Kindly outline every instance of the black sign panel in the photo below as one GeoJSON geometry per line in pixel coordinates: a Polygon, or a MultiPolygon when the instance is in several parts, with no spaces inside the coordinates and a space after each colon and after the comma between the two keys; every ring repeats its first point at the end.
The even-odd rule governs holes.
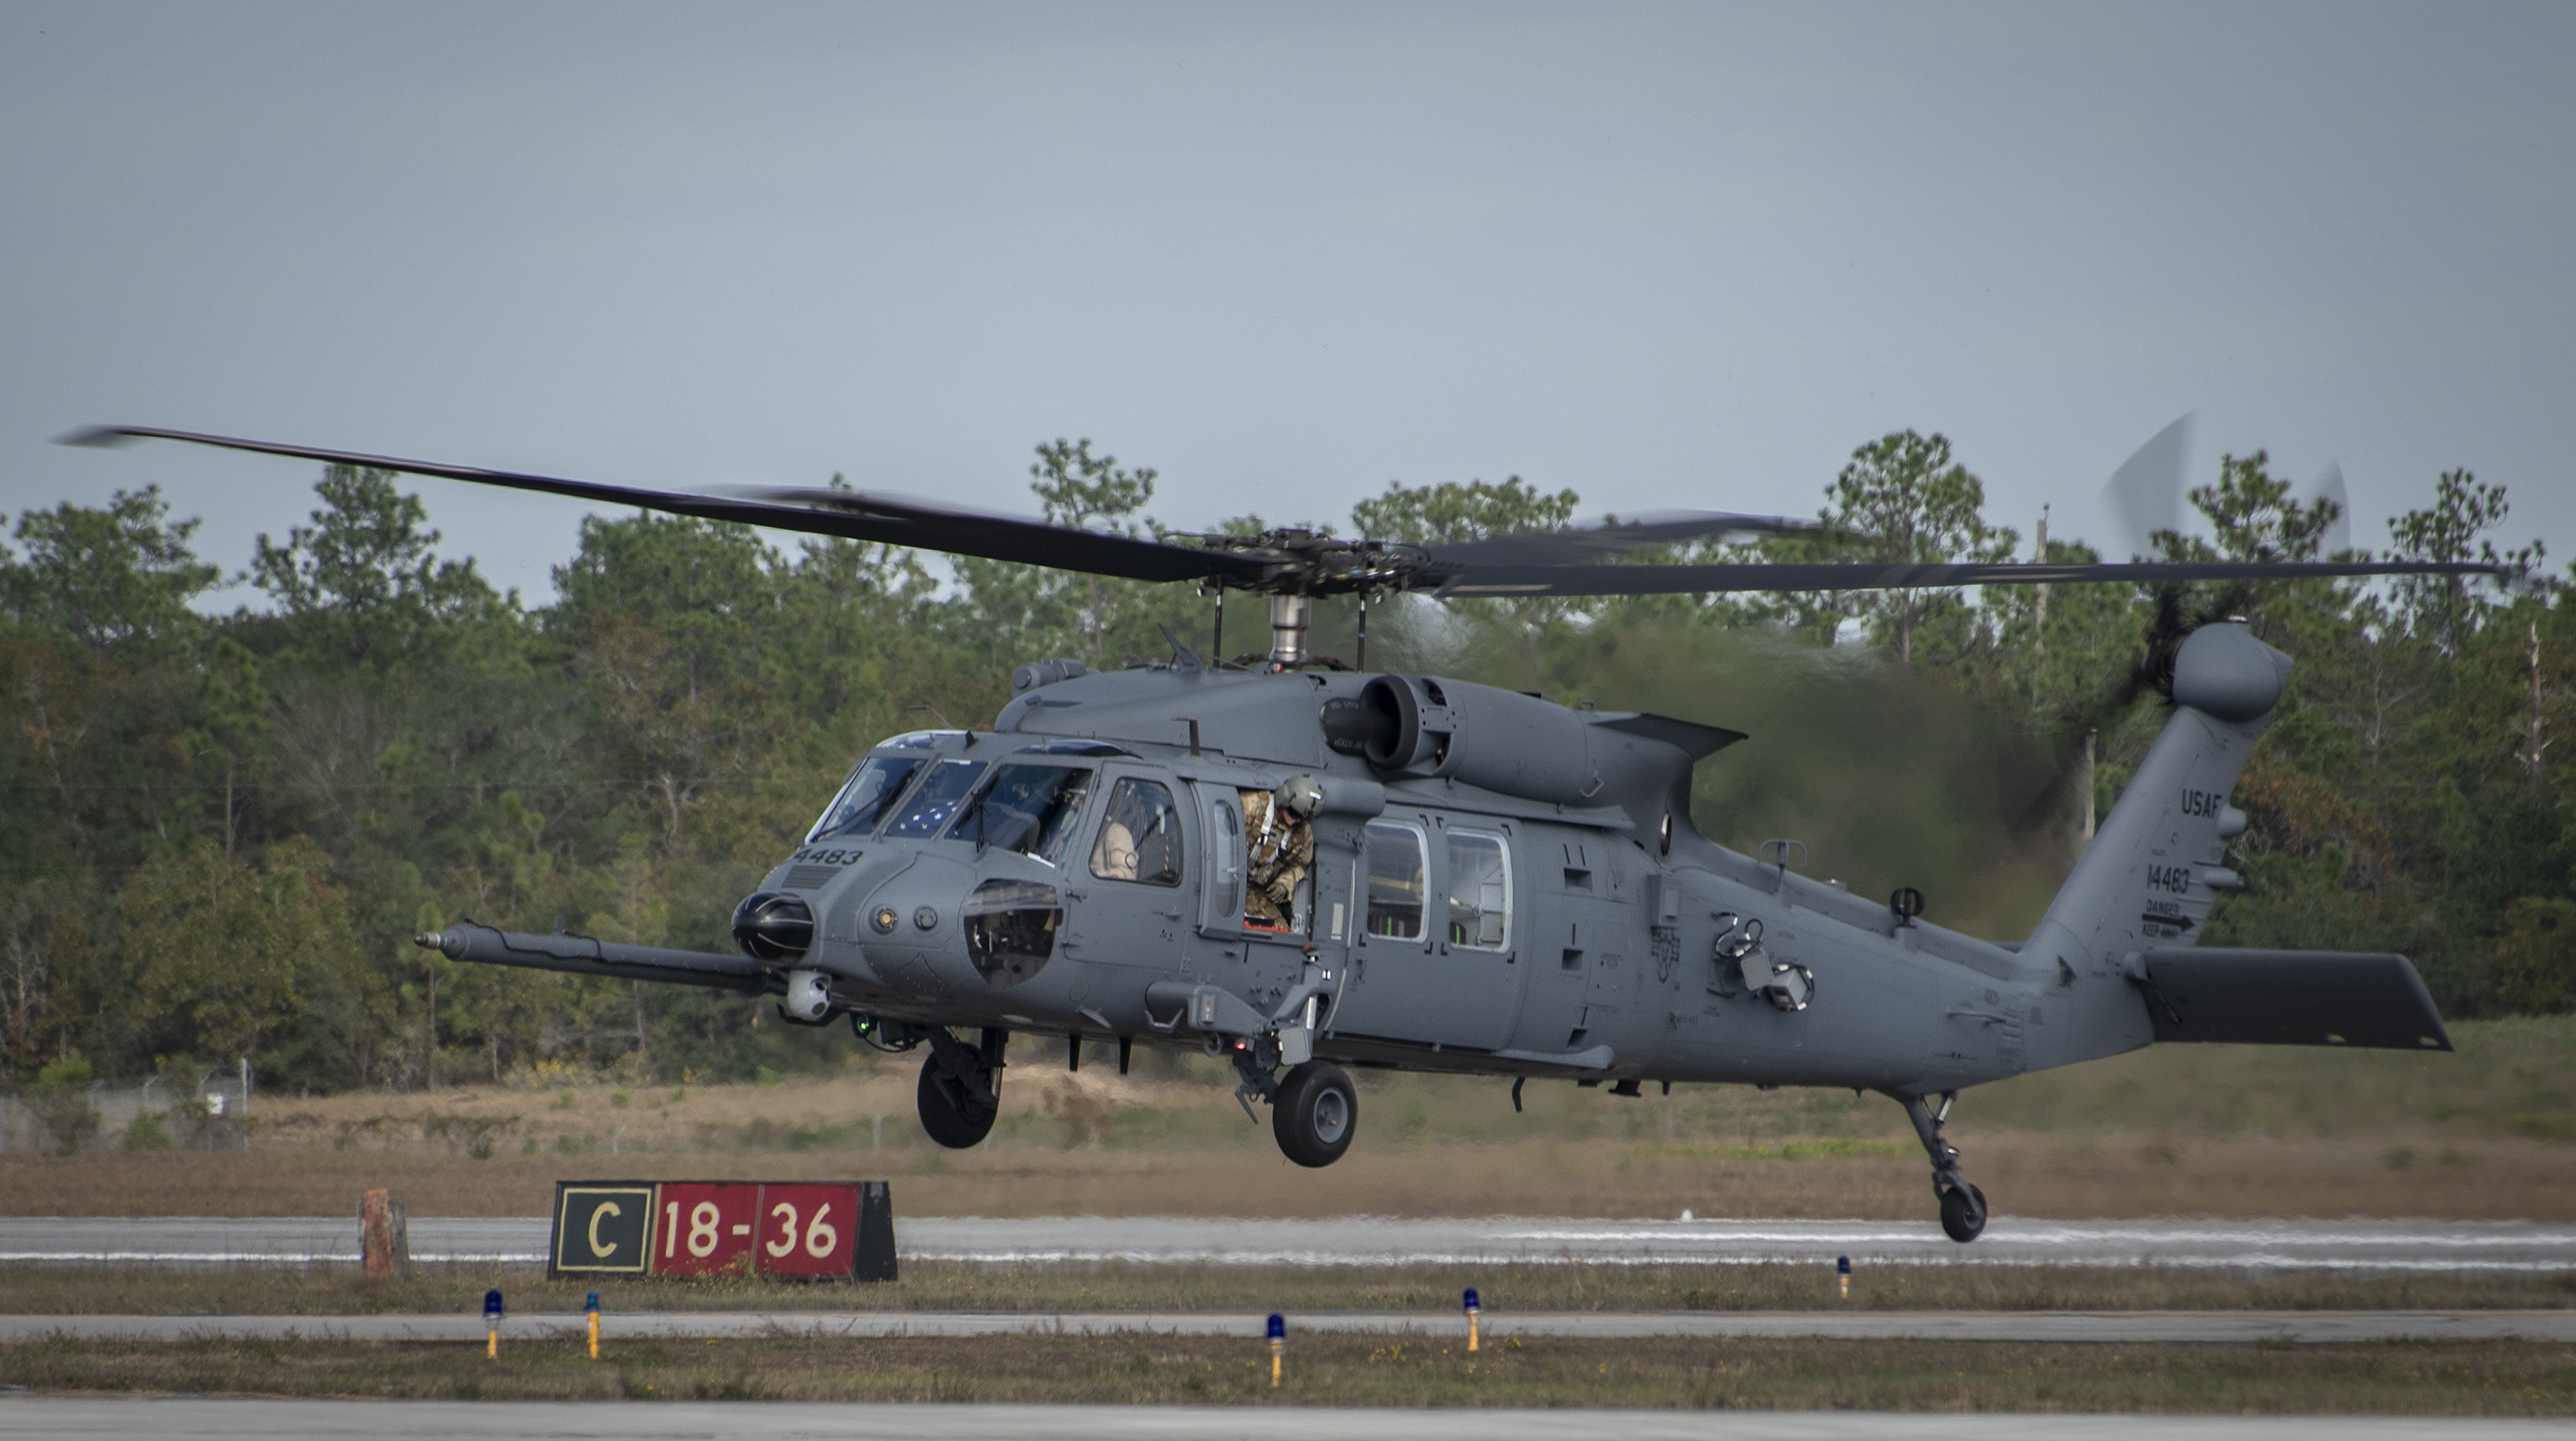
{"type": "Polygon", "coordinates": [[[651,1252],[655,1194],[653,1182],[565,1182],[558,1185],[553,1242],[549,1256],[549,1277],[620,1274],[640,1275],[646,1272],[651,1252]]]}
{"type": "Polygon", "coordinates": [[[889,1182],[881,1181],[861,1182],[858,1231],[851,1278],[863,1282],[891,1282],[897,1280],[897,1262],[889,1182]]]}

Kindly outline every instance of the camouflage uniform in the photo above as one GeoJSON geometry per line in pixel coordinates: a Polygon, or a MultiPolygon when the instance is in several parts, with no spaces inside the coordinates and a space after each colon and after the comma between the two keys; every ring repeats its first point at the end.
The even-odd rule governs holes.
{"type": "Polygon", "coordinates": [[[1273,796],[1265,792],[1243,792],[1243,800],[1248,847],[1246,917],[1252,921],[1294,930],[1294,892],[1312,864],[1314,845],[1310,825],[1283,810],[1272,823],[1273,796]]]}

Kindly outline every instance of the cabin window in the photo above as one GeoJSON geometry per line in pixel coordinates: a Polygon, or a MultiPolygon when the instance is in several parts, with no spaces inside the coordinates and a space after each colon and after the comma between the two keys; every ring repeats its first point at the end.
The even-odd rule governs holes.
{"type": "Polygon", "coordinates": [[[1039,765],[1002,765],[995,770],[991,781],[963,812],[950,832],[951,837],[1030,856],[1059,865],[1075,831],[1094,772],[1087,769],[1039,765]]]}
{"type": "Polygon", "coordinates": [[[903,810],[887,831],[888,837],[929,837],[937,834],[954,815],[986,767],[979,761],[949,760],[939,762],[917,786],[903,810]]]}
{"type": "Polygon", "coordinates": [[[873,830],[926,762],[919,756],[872,756],[858,767],[806,838],[809,843],[831,838],[865,835],[873,830]]]}
{"type": "Polygon", "coordinates": [[[1418,940],[1423,934],[1426,893],[1425,848],[1420,830],[1397,822],[1373,821],[1367,827],[1368,857],[1368,901],[1365,927],[1368,935],[1418,940]]]}
{"type": "Polygon", "coordinates": [[[1115,784],[1091,859],[1091,872],[1100,878],[1171,887],[1180,885],[1182,877],[1180,826],[1177,809],[1167,788],[1156,781],[1125,778],[1115,784]]]}
{"type": "Polygon", "coordinates": [[[1506,948],[1509,899],[1509,872],[1503,839],[1496,835],[1454,830],[1447,832],[1448,942],[1454,946],[1498,950],[1506,948]]]}

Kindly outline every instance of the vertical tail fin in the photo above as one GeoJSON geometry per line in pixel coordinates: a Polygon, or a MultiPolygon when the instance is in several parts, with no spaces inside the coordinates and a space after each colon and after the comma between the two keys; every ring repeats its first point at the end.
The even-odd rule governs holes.
{"type": "Polygon", "coordinates": [[[2155,1039],[2142,996],[2124,975],[2130,953],[2195,943],[2219,892],[2239,888],[2242,880],[2224,867],[2224,845],[2246,822],[2228,799],[2283,690],[2292,664],[2288,657],[2255,639],[2242,623],[2207,624],[2188,637],[2175,658],[2174,714],[2019,955],[2043,988],[2048,1026],[2031,1034],[2030,1069],[2131,1050],[2155,1039]]]}

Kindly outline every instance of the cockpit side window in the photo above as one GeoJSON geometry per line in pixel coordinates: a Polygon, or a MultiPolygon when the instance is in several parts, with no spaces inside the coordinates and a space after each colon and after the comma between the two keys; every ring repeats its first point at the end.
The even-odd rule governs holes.
{"type": "Polygon", "coordinates": [[[1182,879],[1180,817],[1168,789],[1158,782],[1122,777],[1114,787],[1091,858],[1091,873],[1101,878],[1177,888],[1182,879]]]}
{"type": "Polygon", "coordinates": [[[871,833],[906,787],[926,764],[925,758],[916,756],[872,756],[859,766],[807,836],[808,843],[830,838],[866,835],[871,833]]]}
{"type": "Polygon", "coordinates": [[[886,832],[889,837],[927,837],[937,834],[952,817],[986,767],[981,761],[943,760],[934,766],[913,792],[902,811],[886,832]]]}
{"type": "Polygon", "coordinates": [[[1028,855],[1057,865],[1076,828],[1094,773],[1086,768],[1021,764],[998,766],[990,782],[959,817],[949,837],[1028,855]]]}

